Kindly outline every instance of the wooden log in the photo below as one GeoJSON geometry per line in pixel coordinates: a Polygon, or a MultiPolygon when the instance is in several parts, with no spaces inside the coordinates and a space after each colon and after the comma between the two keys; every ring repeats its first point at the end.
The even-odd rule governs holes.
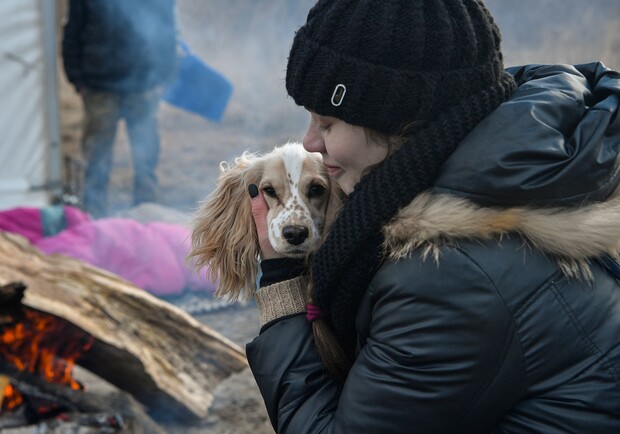
{"type": "Polygon", "coordinates": [[[156,297],[113,274],[77,260],[59,255],[46,256],[21,236],[0,232],[0,286],[22,281],[27,287],[22,302],[26,306],[51,314],[68,321],[94,337],[95,341],[91,349],[77,361],[80,365],[112,384],[130,393],[147,407],[155,419],[166,418],[174,414],[204,418],[213,400],[213,391],[221,380],[247,367],[247,361],[241,348],[214,330],[201,323],[180,309],[156,297]]]}

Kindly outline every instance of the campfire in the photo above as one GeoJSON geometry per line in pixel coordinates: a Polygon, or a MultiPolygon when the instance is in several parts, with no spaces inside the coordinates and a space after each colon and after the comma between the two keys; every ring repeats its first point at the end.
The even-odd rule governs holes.
{"type": "Polygon", "coordinates": [[[61,255],[44,255],[21,237],[0,232],[0,407],[0,430],[16,427],[22,432],[40,432],[40,423],[51,433],[60,424],[72,424],[73,428],[88,426],[91,432],[138,433],[164,433],[163,426],[199,423],[209,414],[215,387],[223,380],[247,367],[247,361],[241,348],[180,309],[154,296],[111,273],[61,255]]]}
{"type": "MultiPolygon", "coordinates": [[[[6,312],[0,324],[0,357],[7,363],[21,372],[25,371],[41,377],[51,383],[67,386],[74,390],[82,390],[83,386],[73,378],[72,373],[76,360],[92,346],[93,338],[80,331],[69,323],[53,316],[24,307],[15,308],[12,312],[6,312]]],[[[10,381],[4,388],[4,392],[0,401],[2,412],[12,411],[26,403],[23,395],[10,381]]],[[[18,283],[12,288],[17,292],[22,291],[26,287],[18,283]]],[[[30,409],[39,414],[45,414],[44,408],[30,409]]],[[[53,411],[55,406],[49,409],[53,411]]]]}
{"type": "Polygon", "coordinates": [[[84,390],[84,386],[73,377],[73,369],[80,356],[89,350],[95,339],[65,320],[50,314],[26,307],[21,302],[26,286],[18,281],[7,285],[0,286],[0,406],[0,429],[44,423],[49,430],[60,423],[72,421],[74,425],[105,426],[109,433],[123,429],[122,419],[112,414],[103,416],[99,413],[83,413],[80,409],[93,406],[92,400],[80,396],[84,390]]]}

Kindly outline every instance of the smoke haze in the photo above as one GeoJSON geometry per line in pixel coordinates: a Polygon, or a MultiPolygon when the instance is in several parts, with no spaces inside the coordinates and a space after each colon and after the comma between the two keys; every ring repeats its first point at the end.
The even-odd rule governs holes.
{"type": "MultiPolygon", "coordinates": [[[[159,169],[162,204],[185,211],[194,209],[199,201],[214,188],[220,161],[230,161],[245,150],[265,151],[282,142],[302,139],[309,116],[287,96],[284,81],[288,53],[296,29],[304,23],[308,11],[316,0],[177,0],[179,33],[196,55],[226,76],[234,84],[234,92],[221,122],[215,123],[164,104],[161,112],[162,152],[159,169]]],[[[601,60],[610,67],[620,69],[620,0],[486,0],[502,31],[505,66],[532,63],[583,63],[601,60]]],[[[116,201],[116,209],[123,209],[130,200],[131,180],[131,165],[126,138],[121,133],[116,151],[111,190],[111,202],[116,201]]],[[[69,140],[62,145],[71,152],[79,147],[69,140]]],[[[71,137],[71,132],[64,131],[64,137],[71,137]]]]}

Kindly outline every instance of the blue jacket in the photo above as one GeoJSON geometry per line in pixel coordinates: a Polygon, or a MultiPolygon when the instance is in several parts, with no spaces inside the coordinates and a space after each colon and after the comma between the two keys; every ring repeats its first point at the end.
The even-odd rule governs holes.
{"type": "Polygon", "coordinates": [[[163,84],[172,78],[176,67],[176,40],[175,9],[174,0],[70,0],[69,17],[64,29],[62,48],[64,67],[69,81],[78,89],[84,86],[89,88],[122,93],[131,92],[142,92],[163,84]]]}
{"type": "Polygon", "coordinates": [[[515,94],[472,131],[446,163],[433,189],[418,196],[384,229],[388,258],[369,284],[356,316],[357,358],[343,387],[325,371],[315,350],[310,325],[302,314],[284,317],[267,324],[256,339],[247,346],[248,359],[277,433],[314,433],[620,433],[620,283],[599,259],[617,255],[620,249],[620,165],[620,75],[598,64],[576,66],[558,65],[534,65],[511,69],[520,87],[515,94]]]}

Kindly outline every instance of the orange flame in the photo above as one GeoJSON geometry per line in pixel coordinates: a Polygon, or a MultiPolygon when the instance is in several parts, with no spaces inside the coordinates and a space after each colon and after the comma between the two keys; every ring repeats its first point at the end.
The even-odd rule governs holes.
{"type": "Polygon", "coordinates": [[[2,402],[2,411],[11,411],[18,407],[22,404],[24,400],[21,394],[9,383],[5,388],[4,392],[4,396],[2,402]]]}
{"type": "MultiPolygon", "coordinates": [[[[21,322],[5,327],[0,334],[0,356],[21,371],[25,371],[43,376],[49,382],[60,384],[65,384],[75,390],[79,390],[83,388],[71,375],[76,359],[91,347],[94,339],[90,336],[85,343],[85,333],[69,323],[51,315],[24,308],[24,316],[21,322]]],[[[2,400],[2,411],[16,409],[23,401],[23,397],[14,387],[9,384],[5,388],[2,400]]]]}

